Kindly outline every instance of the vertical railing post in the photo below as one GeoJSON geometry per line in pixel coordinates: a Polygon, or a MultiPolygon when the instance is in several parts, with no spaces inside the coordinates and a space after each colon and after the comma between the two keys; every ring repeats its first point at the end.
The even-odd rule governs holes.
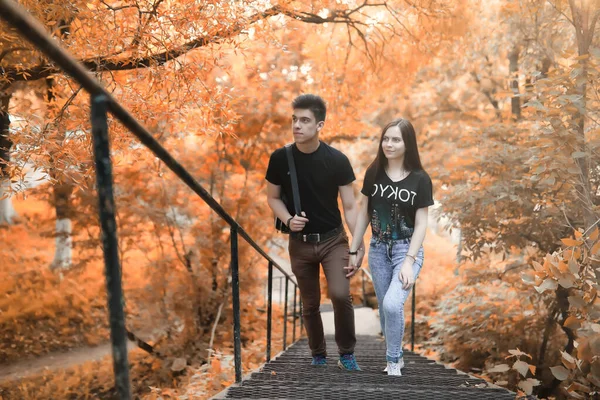
{"type": "Polygon", "coordinates": [[[300,296],[299,302],[300,318],[300,338],[302,337],[303,333],[304,322],[303,317],[302,301],[302,297],[300,296]]]}
{"type": "Polygon", "coordinates": [[[102,231],[102,242],[104,255],[106,280],[113,360],[116,388],[120,398],[126,400],[131,399],[127,345],[122,289],[121,272],[118,250],[117,230],[113,192],[112,174],[107,117],[107,98],[102,95],[91,97],[91,119],[99,203],[99,215],[102,231]]]}
{"type": "Polygon", "coordinates": [[[413,286],[412,291],[412,300],[411,327],[411,351],[414,351],[415,335],[415,320],[416,298],[416,282],[413,286]]]}
{"type": "Polygon", "coordinates": [[[286,276],[285,284],[284,303],[284,318],[283,316],[284,321],[283,330],[283,350],[286,350],[287,346],[287,316],[288,292],[288,288],[289,280],[286,276]]]}
{"type": "Polygon", "coordinates": [[[298,285],[294,284],[294,292],[293,311],[293,326],[292,343],[295,343],[296,339],[296,311],[297,291],[297,286],[298,285]]]}
{"type": "Polygon", "coordinates": [[[366,292],[365,283],[365,274],[363,270],[361,270],[362,280],[362,286],[363,302],[363,306],[367,306],[366,292]]]}
{"type": "Polygon", "coordinates": [[[273,264],[269,261],[268,268],[268,295],[267,318],[267,340],[266,357],[266,361],[269,362],[271,358],[271,342],[272,320],[272,304],[273,272],[273,264]]]}
{"type": "Polygon", "coordinates": [[[231,226],[230,230],[231,258],[232,292],[234,331],[234,348],[235,370],[235,378],[237,383],[242,382],[241,351],[241,340],[240,317],[240,306],[239,283],[238,240],[237,226],[231,226]]]}
{"type": "Polygon", "coordinates": [[[284,276],[280,276],[278,277],[279,281],[279,305],[281,305],[283,298],[282,300],[283,292],[283,280],[284,276]]]}

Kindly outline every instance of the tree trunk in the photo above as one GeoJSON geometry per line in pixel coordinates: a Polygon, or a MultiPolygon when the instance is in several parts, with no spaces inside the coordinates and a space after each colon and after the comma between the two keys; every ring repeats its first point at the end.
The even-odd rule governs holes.
{"type": "Polygon", "coordinates": [[[513,120],[519,120],[521,117],[521,106],[519,94],[518,70],[519,56],[519,49],[516,45],[509,54],[509,62],[510,84],[513,94],[511,101],[511,111],[513,120]]]}
{"type": "Polygon", "coordinates": [[[591,160],[586,141],[585,126],[585,116],[587,104],[587,94],[588,64],[587,60],[583,59],[580,62],[582,70],[580,77],[577,80],[574,89],[576,94],[581,97],[581,102],[580,106],[573,116],[573,124],[575,125],[576,133],[574,152],[582,153],[584,156],[576,158],[576,162],[581,172],[580,176],[581,184],[580,198],[582,204],[584,220],[584,228],[590,227],[596,221],[592,196],[592,191],[590,179],[591,160]]]}
{"type": "Polygon", "coordinates": [[[12,204],[11,193],[11,186],[8,168],[10,160],[10,153],[13,142],[11,141],[9,129],[10,125],[9,113],[8,113],[10,101],[12,95],[6,92],[0,92],[0,225],[5,224],[12,225],[16,214],[12,204]]]}
{"type": "Polygon", "coordinates": [[[588,70],[589,68],[588,59],[583,56],[589,56],[589,49],[592,43],[595,29],[600,13],[596,10],[590,10],[591,4],[581,5],[577,7],[574,1],[569,1],[576,35],[579,59],[581,67],[581,74],[575,78],[574,90],[577,95],[581,97],[581,102],[574,113],[572,120],[576,130],[575,151],[583,154],[584,156],[576,158],[576,162],[581,172],[581,192],[580,197],[583,209],[584,223],[586,228],[592,226],[596,219],[592,197],[592,192],[590,178],[591,161],[586,142],[585,129],[585,120],[587,109],[587,82],[589,78],[588,70]]]}
{"type": "MultiPolygon", "coordinates": [[[[547,346],[550,335],[556,323],[558,324],[567,336],[567,342],[563,351],[571,355],[574,349],[574,345],[576,338],[575,333],[569,328],[563,325],[569,314],[569,290],[559,286],[555,292],[555,297],[554,304],[551,311],[548,316],[544,333],[543,340],[536,368],[539,371],[547,366],[545,364],[545,357],[547,350],[547,346]]],[[[554,379],[548,384],[538,387],[537,395],[541,398],[546,398],[556,394],[561,383],[558,379],[554,379]]]]}
{"type": "MultiPolygon", "coordinates": [[[[50,266],[51,269],[67,269],[71,267],[72,263],[72,224],[71,217],[72,212],[71,198],[74,188],[73,184],[69,183],[67,177],[59,175],[52,167],[50,174],[54,181],[53,188],[54,197],[53,201],[56,213],[55,244],[55,253],[54,258],[50,266]]],[[[48,109],[51,110],[53,106],[52,102],[55,98],[53,90],[54,86],[54,81],[51,77],[46,80],[47,86],[47,93],[48,109]]],[[[59,138],[57,134],[56,141],[64,141],[65,137],[59,138]]],[[[57,120],[55,128],[60,129],[60,125],[57,120]]],[[[53,156],[51,156],[51,162],[55,161],[53,156]]]]}
{"type": "Polygon", "coordinates": [[[72,261],[72,236],[71,207],[70,201],[74,188],[73,184],[65,183],[57,183],[53,186],[54,194],[54,203],[56,211],[55,252],[54,260],[51,265],[51,269],[67,269],[71,267],[72,261]]]}

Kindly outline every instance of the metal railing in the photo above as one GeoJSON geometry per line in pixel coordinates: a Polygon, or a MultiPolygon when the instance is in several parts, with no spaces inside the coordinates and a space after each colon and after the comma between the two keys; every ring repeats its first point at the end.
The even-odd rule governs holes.
{"type": "MultiPolygon", "coordinates": [[[[234,327],[235,381],[241,383],[242,375],[240,310],[239,283],[238,236],[240,236],[268,262],[268,295],[266,361],[271,360],[272,320],[272,288],[273,268],[277,268],[284,276],[286,292],[283,321],[283,349],[287,349],[288,299],[287,295],[290,282],[294,288],[294,299],[292,316],[293,324],[292,342],[296,340],[296,320],[299,314],[296,310],[296,306],[302,307],[301,302],[296,301],[298,286],[294,279],[263,250],[238,223],[183,166],[170,155],[140,122],[135,119],[92,75],[88,70],[63,48],[46,32],[45,28],[26,11],[12,0],[0,0],[0,17],[15,28],[29,41],[82,86],[91,95],[91,119],[99,202],[99,210],[102,232],[112,349],[116,389],[121,399],[131,399],[128,358],[127,354],[120,261],[118,255],[117,230],[112,182],[112,168],[110,156],[107,116],[108,111],[127,128],[151,151],[230,226],[231,268],[231,281],[234,327]]],[[[302,330],[302,318],[299,330],[302,330]]]]}

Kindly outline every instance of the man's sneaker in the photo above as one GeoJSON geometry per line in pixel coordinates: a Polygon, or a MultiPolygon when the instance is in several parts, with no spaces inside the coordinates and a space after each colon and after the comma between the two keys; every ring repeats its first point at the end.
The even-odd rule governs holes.
{"type": "Polygon", "coordinates": [[[326,356],[322,355],[315,355],[317,356],[313,356],[312,359],[311,365],[318,366],[326,366],[327,362],[326,361],[326,356]]]}
{"type": "Polygon", "coordinates": [[[354,354],[343,354],[338,361],[338,367],[341,369],[351,371],[361,371],[361,370],[356,361],[354,354]]]}
{"type": "Polygon", "coordinates": [[[401,358],[397,363],[392,362],[388,362],[387,365],[387,375],[390,376],[400,376],[402,375],[401,370],[404,366],[404,362],[401,358]]]}

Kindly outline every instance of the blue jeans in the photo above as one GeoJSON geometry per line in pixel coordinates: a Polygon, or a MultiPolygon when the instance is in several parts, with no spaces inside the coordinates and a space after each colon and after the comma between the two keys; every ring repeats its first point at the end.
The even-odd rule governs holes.
{"type": "MultiPolygon", "coordinates": [[[[404,304],[411,290],[404,290],[398,275],[405,257],[408,251],[410,243],[409,239],[396,240],[390,244],[373,239],[370,243],[368,261],[372,276],[379,307],[381,328],[386,340],[386,360],[392,362],[397,362],[403,357],[402,342],[405,328],[404,311],[404,304]]],[[[423,246],[418,251],[413,267],[416,281],[423,264],[423,246]]]]}

